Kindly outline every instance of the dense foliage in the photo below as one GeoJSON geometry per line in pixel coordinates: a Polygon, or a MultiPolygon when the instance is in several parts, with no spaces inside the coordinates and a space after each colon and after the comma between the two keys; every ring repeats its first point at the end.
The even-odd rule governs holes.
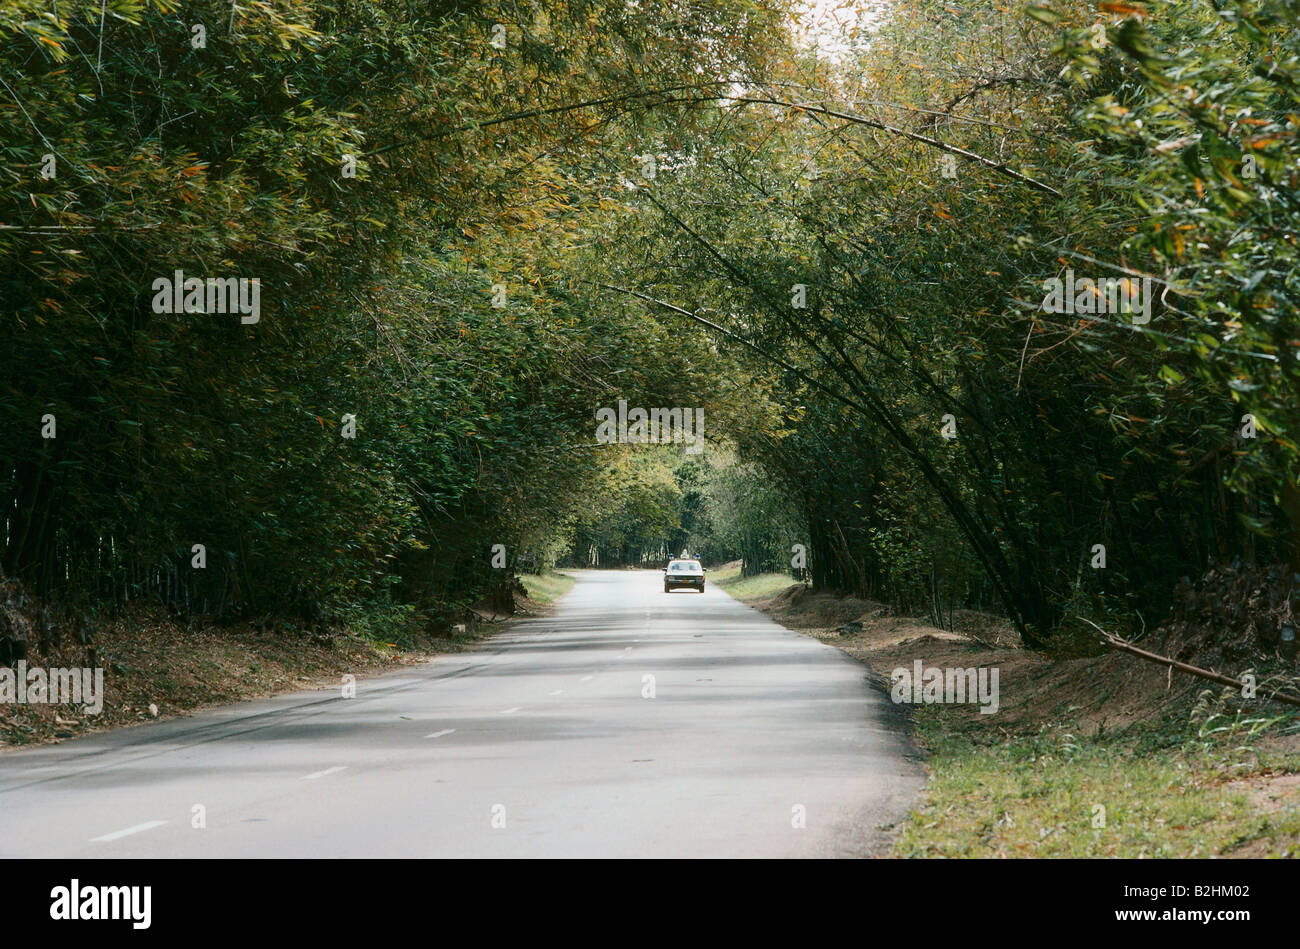
{"type": "Polygon", "coordinates": [[[785,4],[734,0],[401,3],[334,0],[243,5],[0,1],[0,254],[8,344],[0,358],[0,488],[5,506],[0,563],[42,594],[91,607],[153,594],[188,612],[354,615],[393,607],[449,615],[520,568],[552,562],[642,563],[688,548],[756,570],[782,567],[802,543],[814,583],[912,606],[943,602],[1003,610],[1038,647],[1087,616],[1133,626],[1160,618],[1176,583],[1219,558],[1300,564],[1300,328],[1295,305],[1300,147],[1300,3],[1295,0],[1065,0],[1010,10],[971,0],[904,0],[864,10],[855,39],[831,58],[795,42],[785,4]],[[704,408],[709,451],[597,442],[593,413],[618,404],[704,408]],[[259,279],[261,315],[157,312],[153,281],[175,274],[259,279]],[[1052,304],[1051,278],[1079,290],[1052,304]]]}
{"type": "Polygon", "coordinates": [[[495,544],[513,565],[524,550],[548,547],[605,466],[591,445],[592,406],[690,383],[703,342],[669,347],[653,323],[629,324],[619,307],[589,310],[556,267],[563,250],[590,240],[574,223],[603,200],[589,182],[588,155],[626,151],[647,125],[689,128],[672,88],[744,79],[782,33],[778,14],[753,3],[536,3],[275,2],[246,4],[5,0],[0,5],[0,182],[0,252],[7,344],[0,358],[0,493],[4,497],[3,567],[37,592],[89,608],[150,594],[192,613],[349,613],[397,601],[445,612],[496,583],[495,544]],[[159,312],[154,280],[187,276],[259,281],[261,312],[159,312]]]}

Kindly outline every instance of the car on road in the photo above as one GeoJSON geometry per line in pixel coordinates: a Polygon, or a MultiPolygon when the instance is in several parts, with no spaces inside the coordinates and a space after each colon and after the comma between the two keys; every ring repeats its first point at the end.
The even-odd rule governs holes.
{"type": "Polygon", "coordinates": [[[668,593],[675,589],[692,588],[703,594],[705,581],[704,575],[706,571],[698,560],[690,559],[676,559],[669,562],[664,572],[664,592],[668,593]]]}

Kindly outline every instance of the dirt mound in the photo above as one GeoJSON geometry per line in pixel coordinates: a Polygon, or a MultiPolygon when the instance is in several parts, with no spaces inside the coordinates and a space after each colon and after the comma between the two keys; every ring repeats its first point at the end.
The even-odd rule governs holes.
{"type": "Polygon", "coordinates": [[[995,645],[1006,646],[1018,646],[1022,643],[1019,634],[1011,623],[1006,618],[989,613],[974,610],[960,609],[952,612],[949,617],[951,631],[995,645]]]}
{"type": "Polygon", "coordinates": [[[783,623],[787,618],[798,628],[836,628],[852,622],[864,623],[889,613],[888,607],[874,601],[822,592],[815,592],[803,584],[793,584],[771,598],[754,603],[758,607],[783,623]]]}
{"type": "Polygon", "coordinates": [[[802,599],[810,592],[808,587],[803,584],[792,584],[772,598],[769,602],[774,605],[791,605],[802,599]]]}

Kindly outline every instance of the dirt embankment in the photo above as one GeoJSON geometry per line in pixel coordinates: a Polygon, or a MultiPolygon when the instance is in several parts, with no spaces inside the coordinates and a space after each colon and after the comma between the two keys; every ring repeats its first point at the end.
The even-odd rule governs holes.
{"type": "MultiPolygon", "coordinates": [[[[955,705],[945,710],[965,725],[1009,733],[1037,731],[1044,722],[1067,718],[1088,733],[1117,730],[1134,723],[1189,709],[1200,691],[1219,685],[1115,652],[1087,658],[1053,659],[1021,649],[1019,636],[1004,618],[973,611],[956,611],[953,616],[953,631],[938,629],[916,618],[896,614],[884,603],[817,592],[795,583],[772,597],[749,602],[785,626],[815,636],[866,662],[879,682],[887,688],[894,668],[912,669],[917,659],[926,667],[955,668],[987,667],[999,670],[1000,703],[997,715],[981,715],[976,705],[955,705]]],[[[1255,669],[1261,682],[1287,665],[1258,644],[1277,640],[1267,631],[1290,620],[1260,585],[1237,605],[1224,596],[1225,589],[1251,588],[1238,572],[1223,568],[1209,573],[1195,588],[1187,584],[1171,622],[1152,633],[1145,645],[1153,651],[1235,676],[1247,669],[1255,669]]]]}
{"type": "Polygon", "coordinates": [[[340,632],[319,633],[293,632],[280,627],[190,627],[148,612],[120,618],[97,629],[93,646],[76,645],[50,649],[28,648],[27,668],[102,669],[102,711],[92,715],[84,705],[0,702],[0,749],[66,739],[91,732],[190,713],[204,707],[292,691],[341,687],[345,673],[362,678],[405,664],[420,662],[428,656],[424,650],[400,650],[340,632]]]}
{"type": "MultiPolygon", "coordinates": [[[[0,634],[8,651],[20,642],[28,669],[102,669],[102,710],[90,715],[85,704],[48,704],[5,697],[0,682],[0,751],[22,746],[59,741],[92,732],[188,714],[205,707],[295,691],[341,688],[345,674],[360,679],[427,661],[435,656],[461,651],[516,616],[544,614],[550,607],[519,595],[512,614],[503,615],[480,603],[447,635],[419,635],[404,644],[382,642],[341,629],[303,628],[280,622],[250,623],[223,626],[189,625],[156,607],[133,609],[95,627],[83,645],[77,636],[48,637],[52,642],[41,643],[39,613],[11,580],[0,582],[0,634]]],[[[19,657],[0,654],[0,677],[17,667],[19,657]]]]}

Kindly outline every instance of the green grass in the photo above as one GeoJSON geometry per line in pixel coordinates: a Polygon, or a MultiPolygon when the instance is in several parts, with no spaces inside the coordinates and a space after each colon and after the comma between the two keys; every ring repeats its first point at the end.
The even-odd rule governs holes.
{"type": "Polygon", "coordinates": [[[1256,727],[1220,716],[1205,726],[1144,725],[1112,736],[1082,737],[1066,725],[1044,725],[1038,735],[998,737],[996,744],[977,744],[969,733],[946,722],[942,706],[919,706],[915,710],[916,737],[930,750],[931,781],[924,804],[913,811],[901,829],[894,854],[907,857],[1133,857],[1300,856],[1300,802],[1292,790],[1290,798],[1264,809],[1236,779],[1247,778],[1258,784],[1271,775],[1300,771],[1300,755],[1268,755],[1256,747],[1256,727]]]}
{"type": "Polygon", "coordinates": [[[712,583],[742,602],[770,598],[796,582],[788,574],[766,573],[748,577],[741,577],[739,564],[709,571],[706,580],[712,583]]]}
{"type": "Polygon", "coordinates": [[[530,599],[543,604],[549,604],[570,591],[576,582],[574,578],[564,574],[551,572],[544,574],[526,574],[520,577],[530,599]]]}

